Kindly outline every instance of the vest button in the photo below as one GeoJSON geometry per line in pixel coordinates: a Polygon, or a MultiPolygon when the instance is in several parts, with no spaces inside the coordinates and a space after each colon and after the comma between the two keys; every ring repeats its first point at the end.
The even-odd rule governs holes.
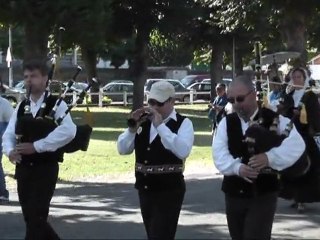
{"type": "Polygon", "coordinates": [[[147,176],[146,172],[145,174],[144,172],[144,176],[147,176]]]}
{"type": "Polygon", "coordinates": [[[146,185],[145,184],[144,189],[148,189],[148,186],[146,185]]]}
{"type": "Polygon", "coordinates": [[[31,161],[30,166],[33,166],[33,163],[31,161]]]}
{"type": "Polygon", "coordinates": [[[242,190],[238,191],[242,194],[244,191],[242,190]]]}
{"type": "Polygon", "coordinates": [[[143,162],[146,164],[149,162],[146,160],[143,162]]]}
{"type": "Polygon", "coordinates": [[[149,148],[148,146],[147,151],[150,151],[150,147],[149,148]]]}

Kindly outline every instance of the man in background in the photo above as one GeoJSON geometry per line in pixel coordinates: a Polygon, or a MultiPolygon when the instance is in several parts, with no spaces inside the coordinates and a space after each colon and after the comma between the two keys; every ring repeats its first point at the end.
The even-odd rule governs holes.
{"type": "Polygon", "coordinates": [[[215,89],[216,91],[216,96],[213,101],[209,103],[209,109],[208,118],[211,119],[212,123],[212,130],[214,131],[216,129],[217,125],[221,120],[224,115],[224,108],[228,102],[227,100],[226,89],[226,85],[222,83],[218,83],[215,89]]]}

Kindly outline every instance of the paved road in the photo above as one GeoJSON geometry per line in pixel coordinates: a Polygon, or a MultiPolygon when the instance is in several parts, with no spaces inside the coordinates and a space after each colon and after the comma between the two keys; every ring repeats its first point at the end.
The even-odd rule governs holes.
{"type": "MultiPolygon", "coordinates": [[[[146,239],[138,205],[137,195],[133,185],[134,178],[130,177],[122,177],[117,180],[89,182],[85,181],[59,183],[51,207],[51,213],[50,222],[63,239],[146,239]]],[[[186,173],[187,185],[187,191],[176,235],[177,239],[229,239],[224,212],[224,200],[220,188],[222,177],[215,172],[206,172],[186,173]]],[[[280,199],[273,229],[273,239],[320,239],[320,204],[310,204],[304,214],[298,214],[288,207],[290,203],[280,199]]],[[[11,196],[11,204],[4,206],[0,206],[0,239],[21,239],[24,235],[24,227],[20,207],[17,201],[17,195],[12,189],[11,196]]]]}

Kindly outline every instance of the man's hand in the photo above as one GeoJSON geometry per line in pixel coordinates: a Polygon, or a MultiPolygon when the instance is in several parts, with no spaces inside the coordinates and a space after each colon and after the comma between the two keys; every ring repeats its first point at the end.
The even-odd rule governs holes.
{"type": "Polygon", "coordinates": [[[266,154],[265,153],[261,153],[253,156],[249,159],[249,161],[248,165],[252,168],[253,168],[258,171],[259,171],[264,168],[269,166],[268,158],[266,154]]]}
{"type": "Polygon", "coordinates": [[[241,164],[239,171],[239,175],[247,181],[247,182],[251,183],[254,182],[250,179],[256,179],[258,176],[259,172],[256,170],[247,165],[243,164],[241,164]]]}
{"type": "Polygon", "coordinates": [[[221,111],[223,107],[218,105],[214,105],[214,109],[218,111],[221,111]]]}
{"type": "Polygon", "coordinates": [[[9,159],[11,163],[15,164],[19,163],[18,164],[20,163],[22,159],[21,160],[21,156],[16,150],[15,148],[14,150],[12,150],[9,154],[9,159]]]}
{"type": "Polygon", "coordinates": [[[35,153],[36,153],[36,151],[34,147],[33,143],[25,142],[27,143],[23,143],[17,144],[16,148],[17,152],[21,155],[29,155],[35,153]]]}
{"type": "Polygon", "coordinates": [[[148,115],[143,116],[143,114],[144,114],[149,110],[146,108],[141,108],[136,110],[130,114],[130,118],[132,118],[136,123],[137,124],[133,127],[129,127],[129,131],[133,133],[135,133],[142,122],[143,122],[147,119],[148,115]]]}
{"type": "Polygon", "coordinates": [[[156,110],[154,108],[150,108],[150,113],[152,113],[152,122],[155,128],[156,126],[156,129],[159,125],[163,123],[163,119],[161,114],[156,110]]]}
{"type": "Polygon", "coordinates": [[[157,128],[162,122],[163,124],[163,119],[161,115],[161,114],[156,111],[153,111],[153,116],[152,121],[153,125],[157,128]]]}

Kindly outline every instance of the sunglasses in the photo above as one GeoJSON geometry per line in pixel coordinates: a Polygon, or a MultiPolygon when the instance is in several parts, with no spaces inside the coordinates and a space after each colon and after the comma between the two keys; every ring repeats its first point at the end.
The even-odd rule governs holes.
{"type": "Polygon", "coordinates": [[[229,102],[232,104],[234,104],[236,102],[240,103],[244,101],[247,96],[253,92],[253,90],[249,91],[247,94],[243,95],[240,95],[236,97],[228,97],[227,100],[229,102]]]}
{"type": "Polygon", "coordinates": [[[169,101],[169,99],[163,102],[158,102],[158,101],[154,99],[150,99],[149,98],[148,103],[150,106],[155,106],[162,107],[166,104],[165,103],[169,101]]]}

